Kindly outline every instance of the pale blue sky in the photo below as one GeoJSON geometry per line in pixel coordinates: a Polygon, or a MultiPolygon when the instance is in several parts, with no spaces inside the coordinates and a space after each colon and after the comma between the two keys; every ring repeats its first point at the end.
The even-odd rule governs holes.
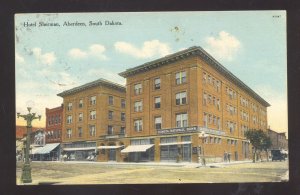
{"type": "Polygon", "coordinates": [[[286,53],[286,11],[245,11],[243,12],[163,12],[141,13],[88,13],[66,14],[19,14],[15,16],[16,34],[16,105],[17,111],[25,112],[26,105],[33,102],[36,111],[45,117],[44,109],[59,106],[63,99],[55,95],[60,92],[99,78],[105,78],[124,85],[125,81],[118,73],[130,68],[191,46],[201,46],[229,70],[272,105],[268,110],[268,118],[271,128],[278,131],[287,131],[287,76],[286,53]],[[24,22],[42,22],[58,22],[61,27],[24,27],[24,22]],[[75,22],[84,22],[88,25],[84,27],[76,26],[63,26],[64,21],[75,22]],[[120,21],[123,25],[104,25],[106,20],[111,21],[120,21]],[[88,26],[89,21],[102,22],[102,26],[88,26]]]}

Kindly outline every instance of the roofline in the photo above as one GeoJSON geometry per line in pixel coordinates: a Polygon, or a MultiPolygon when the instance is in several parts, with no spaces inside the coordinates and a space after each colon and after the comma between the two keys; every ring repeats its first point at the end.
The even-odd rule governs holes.
{"type": "Polygon", "coordinates": [[[91,82],[90,82],[74,88],[67,90],[64,91],[56,95],[62,97],[73,94],[80,92],[93,87],[100,86],[104,86],[115,89],[122,92],[126,92],[126,88],[122,85],[112,82],[102,78],[99,79],[91,82]]]}
{"type": "Polygon", "coordinates": [[[189,48],[175,53],[143,64],[135,67],[134,68],[130,68],[123,72],[119,73],[119,75],[125,78],[126,78],[133,75],[144,72],[169,64],[173,62],[193,56],[199,56],[205,61],[231,81],[241,88],[245,90],[247,92],[255,99],[265,106],[269,108],[270,104],[255,92],[243,82],[227,69],[215,59],[202,48],[199,46],[194,46],[189,48]]]}

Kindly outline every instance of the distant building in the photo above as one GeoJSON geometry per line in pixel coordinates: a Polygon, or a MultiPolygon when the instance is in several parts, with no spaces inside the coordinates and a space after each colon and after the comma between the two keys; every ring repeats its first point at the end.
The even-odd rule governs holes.
{"type": "Polygon", "coordinates": [[[62,130],[63,116],[63,103],[61,106],[53,108],[46,108],[46,127],[45,131],[46,137],[46,143],[61,143],[62,139],[61,135],[62,130]]]}
{"type": "Polygon", "coordinates": [[[125,87],[121,85],[102,79],[97,80],[71,89],[58,94],[58,96],[62,97],[64,106],[63,112],[62,135],[62,146],[63,154],[67,160],[83,160],[114,161],[120,161],[121,156],[120,151],[125,144],[119,140],[125,136],[125,87]]]}
{"type": "Polygon", "coordinates": [[[284,132],[282,132],[280,133],[270,129],[267,129],[267,133],[269,136],[271,140],[272,144],[271,150],[272,149],[283,149],[288,150],[288,141],[284,132]]]}

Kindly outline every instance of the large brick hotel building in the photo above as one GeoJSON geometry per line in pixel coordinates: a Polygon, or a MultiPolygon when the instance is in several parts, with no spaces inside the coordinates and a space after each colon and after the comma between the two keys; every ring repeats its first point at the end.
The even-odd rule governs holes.
{"type": "Polygon", "coordinates": [[[222,161],[225,153],[230,155],[232,160],[243,160],[251,157],[251,147],[243,134],[248,129],[267,129],[267,111],[268,103],[218,62],[200,47],[192,47],[187,49],[121,72],[120,75],[126,78],[126,96],[124,87],[101,79],[61,93],[57,95],[64,98],[64,118],[62,138],[64,151],[71,153],[78,159],[85,159],[92,151],[96,150],[96,157],[98,161],[106,161],[110,160],[119,161],[170,161],[198,162],[203,157],[208,161],[222,161]]]}
{"type": "Polygon", "coordinates": [[[230,154],[232,160],[241,160],[247,158],[251,155],[249,143],[244,136],[245,130],[253,128],[267,130],[267,111],[268,103],[200,47],[192,47],[187,49],[124,71],[120,75],[126,78],[126,120],[127,138],[130,146],[120,152],[129,152],[129,160],[179,161],[196,162],[204,156],[207,161],[221,161],[225,153],[230,154]],[[137,144],[141,145],[140,150],[146,152],[134,152],[139,150],[137,144]]]}

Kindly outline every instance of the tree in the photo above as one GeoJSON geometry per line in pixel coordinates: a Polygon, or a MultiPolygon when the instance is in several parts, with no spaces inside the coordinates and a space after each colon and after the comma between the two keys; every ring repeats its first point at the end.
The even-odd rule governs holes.
{"type": "MultiPolygon", "coordinates": [[[[258,151],[259,153],[262,151],[266,151],[267,154],[268,150],[271,146],[271,140],[266,133],[265,134],[262,130],[258,130],[252,129],[245,132],[245,137],[249,140],[252,145],[254,150],[253,160],[254,164],[256,162],[258,151]]],[[[267,155],[267,160],[268,158],[268,153],[267,155]]]]}

